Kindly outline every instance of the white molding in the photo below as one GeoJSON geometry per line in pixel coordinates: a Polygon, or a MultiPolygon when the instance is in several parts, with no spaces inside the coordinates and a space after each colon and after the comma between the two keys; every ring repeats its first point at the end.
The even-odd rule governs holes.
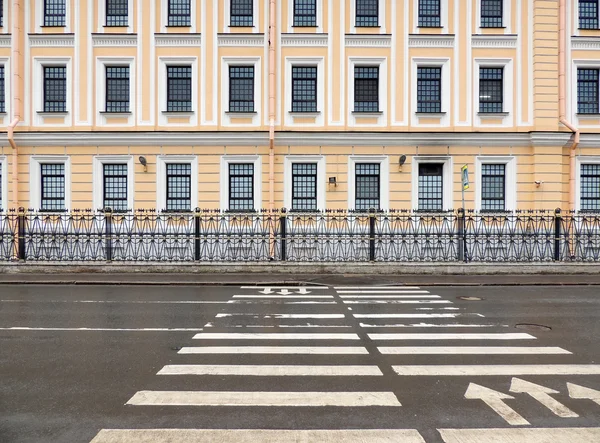
{"type": "Polygon", "coordinates": [[[12,119],[13,108],[12,107],[12,97],[13,93],[12,88],[12,76],[11,61],[9,57],[0,57],[0,64],[4,69],[4,96],[5,114],[0,116],[0,125],[5,126],[9,124],[12,119]]]}
{"type": "MultiPolygon", "coordinates": [[[[239,27],[230,27],[230,13],[231,15],[230,6],[230,0],[224,0],[222,3],[224,7],[223,22],[223,29],[228,33],[235,33],[239,27]]],[[[252,32],[256,34],[259,30],[259,13],[258,0],[253,0],[253,21],[252,32]]],[[[269,7],[265,1],[265,8],[269,7]]],[[[216,4],[213,6],[216,11],[217,7],[216,4]]]]}
{"type": "Polygon", "coordinates": [[[134,57],[96,57],[96,124],[103,127],[118,126],[134,126],[136,119],[136,108],[135,104],[136,90],[136,65],[134,57]],[[106,105],[106,66],[125,66],[129,67],[129,113],[123,115],[127,115],[127,122],[125,125],[121,124],[117,125],[111,125],[107,123],[107,119],[124,114],[119,114],[105,113],[106,105]]]}
{"type": "Polygon", "coordinates": [[[317,196],[317,210],[322,211],[326,209],[326,198],[325,194],[326,190],[326,157],[321,155],[289,155],[284,157],[284,207],[290,211],[291,211],[292,195],[292,163],[317,163],[317,182],[316,186],[317,196]]]}
{"type": "MultiPolygon", "coordinates": [[[[160,31],[162,33],[167,33],[168,25],[168,0],[160,0],[160,14],[161,18],[160,31]]],[[[197,27],[196,18],[197,14],[196,10],[197,6],[197,0],[190,0],[190,26],[184,26],[178,28],[189,28],[190,33],[197,33],[197,27]]],[[[200,0],[204,2],[208,0],[206,0],[200,0]]]]}
{"type": "Polygon", "coordinates": [[[454,35],[427,35],[413,34],[408,36],[409,43],[409,47],[414,48],[453,48],[456,40],[454,35]]]}
{"type": "Polygon", "coordinates": [[[169,33],[165,34],[155,34],[155,43],[156,47],[196,47],[201,46],[202,42],[201,35],[197,34],[184,34],[169,33]]]}
{"type": "Polygon", "coordinates": [[[101,34],[92,34],[92,41],[93,47],[136,47],[138,44],[138,36],[135,34],[115,34],[103,33],[101,34]]]}
{"type": "Polygon", "coordinates": [[[75,38],[74,34],[36,34],[34,35],[29,35],[29,43],[31,48],[38,47],[75,47],[75,38]]]}
{"type": "Polygon", "coordinates": [[[476,127],[512,127],[514,123],[514,72],[513,59],[495,58],[475,58],[473,65],[473,78],[477,80],[473,82],[473,116],[476,127]],[[485,68],[490,67],[495,68],[499,67],[503,68],[503,107],[502,112],[507,113],[502,119],[502,123],[499,125],[486,124],[482,121],[486,119],[486,114],[479,114],[479,106],[480,68],[485,68]]]}
{"type": "Polygon", "coordinates": [[[281,34],[281,47],[329,47],[329,38],[328,34],[313,34],[291,33],[286,34],[281,34]]]}
{"type": "Polygon", "coordinates": [[[12,39],[11,35],[3,35],[1,36],[0,37],[0,48],[10,48],[12,44],[12,39]]]}
{"type": "MultiPolygon", "coordinates": [[[[41,34],[44,26],[44,0],[29,0],[34,2],[35,20],[35,24],[34,28],[36,34],[41,34]]],[[[48,27],[48,29],[54,29],[58,32],[63,32],[67,34],[71,32],[71,1],[65,0],[65,27],[48,27]]],[[[27,14],[24,16],[29,17],[29,15],[27,14]]]]}
{"type": "MultiPolygon", "coordinates": [[[[356,27],[356,0],[348,0],[350,3],[350,34],[356,34],[356,29],[373,29],[374,33],[381,34],[386,34],[386,0],[379,0],[378,10],[379,14],[378,21],[378,27],[356,27]]],[[[342,23],[345,24],[344,15],[342,13],[342,23]]],[[[332,14],[332,9],[330,9],[328,14],[332,14]]],[[[345,11],[345,7],[340,10],[345,11]]]]}
{"type": "Polygon", "coordinates": [[[596,51],[600,50],[600,38],[596,37],[582,36],[571,36],[571,50],[587,50],[596,51]]]}
{"type": "Polygon", "coordinates": [[[222,211],[229,210],[229,164],[234,163],[252,163],[254,167],[254,181],[253,185],[254,197],[254,210],[259,211],[262,207],[262,161],[260,155],[222,155],[220,162],[220,207],[222,211]]]}
{"type": "Polygon", "coordinates": [[[596,59],[573,59],[572,62],[571,77],[572,81],[569,89],[571,100],[571,121],[577,126],[581,125],[583,122],[586,129],[596,129],[600,128],[600,125],[591,125],[586,123],[587,116],[578,116],[578,99],[577,86],[578,84],[577,77],[578,79],[577,70],[581,68],[600,69],[600,60],[596,59]]]}
{"type": "Polygon", "coordinates": [[[190,208],[187,209],[192,211],[199,205],[198,194],[198,160],[196,155],[159,155],[156,159],[156,184],[157,210],[160,211],[166,210],[167,191],[166,170],[166,165],[176,163],[189,163],[191,167],[190,196],[190,208]]]}
{"type": "MultiPolygon", "coordinates": [[[[263,82],[262,73],[262,64],[261,57],[221,57],[221,122],[224,127],[259,127],[261,123],[263,105],[262,94],[262,86],[263,82]],[[229,81],[229,66],[249,66],[251,65],[254,67],[254,112],[251,124],[232,124],[232,116],[229,112],[229,92],[230,88],[229,81]]],[[[233,115],[234,120],[236,115],[233,115]]]]}
{"type": "Polygon", "coordinates": [[[218,34],[218,47],[262,47],[265,45],[265,41],[266,37],[265,34],[259,34],[255,33],[251,34],[234,33],[230,34],[218,34]]]}
{"type": "MultiPolygon", "coordinates": [[[[110,26],[106,26],[106,0],[98,0],[98,22],[97,27],[99,33],[104,33],[106,28],[115,28],[110,26]]],[[[133,2],[136,0],[128,0],[128,7],[127,26],[123,26],[127,28],[127,32],[129,33],[133,32],[133,23],[134,19],[133,14],[133,2]]],[[[91,8],[91,5],[87,6],[91,8]]]]}
{"type": "MultiPolygon", "coordinates": [[[[497,29],[499,32],[503,32],[505,34],[511,34],[512,26],[511,20],[512,18],[512,0],[503,0],[502,21],[502,27],[505,29],[499,28],[481,28],[481,0],[476,0],[476,11],[477,17],[476,26],[477,34],[482,34],[484,30],[491,29],[497,29]]],[[[517,5],[521,1],[517,0],[517,5]]],[[[517,28],[520,32],[520,29],[517,25],[517,28]]]]}
{"type": "Polygon", "coordinates": [[[482,183],[481,173],[483,164],[505,164],[505,211],[513,211],[517,210],[517,159],[513,156],[477,156],[475,159],[475,178],[474,182],[475,194],[475,211],[481,211],[482,189],[481,183],[482,183]]]}
{"type": "MultiPolygon", "coordinates": [[[[385,127],[388,123],[388,76],[387,57],[348,57],[348,101],[347,118],[350,127],[385,127]],[[355,67],[362,66],[379,66],[379,110],[380,114],[376,114],[377,120],[377,124],[357,124],[357,118],[361,118],[361,114],[354,113],[354,75],[355,67]]],[[[370,115],[363,115],[363,117],[373,117],[370,115]]]]}
{"type": "Polygon", "coordinates": [[[325,84],[325,61],[324,57],[285,57],[284,88],[284,121],[286,126],[316,127],[320,127],[324,126],[325,96],[324,86],[325,84]],[[301,117],[306,113],[292,113],[292,66],[317,66],[317,113],[313,113],[316,117],[314,124],[308,124],[304,123],[296,125],[294,123],[294,115],[301,117]]]}
{"type": "Polygon", "coordinates": [[[158,85],[152,85],[152,88],[158,88],[158,109],[154,110],[159,114],[159,125],[164,126],[174,127],[178,126],[187,127],[197,126],[199,117],[198,84],[198,62],[197,57],[186,57],[166,56],[158,58],[158,85]],[[186,114],[190,116],[188,124],[176,123],[169,123],[168,120],[170,113],[166,113],[167,105],[167,66],[191,66],[192,72],[191,90],[192,104],[192,111],[186,114]]]}
{"type": "Polygon", "coordinates": [[[3,155],[0,155],[0,166],[1,178],[0,185],[1,189],[0,198],[0,212],[7,212],[10,206],[9,196],[8,189],[8,178],[9,174],[7,157],[3,155]]]}
{"type": "Polygon", "coordinates": [[[53,155],[31,155],[29,165],[29,188],[30,192],[29,203],[29,207],[37,211],[41,210],[41,164],[64,164],[64,170],[65,186],[64,190],[65,198],[65,206],[64,210],[68,210],[72,208],[71,195],[71,161],[69,156],[53,155]]]}
{"type": "Polygon", "coordinates": [[[411,115],[411,125],[417,127],[446,127],[450,125],[450,115],[451,93],[452,91],[450,78],[451,74],[450,69],[450,59],[441,57],[429,58],[413,57],[411,61],[412,86],[411,103],[412,108],[411,115]],[[419,67],[437,67],[441,68],[441,112],[443,113],[440,117],[440,123],[431,125],[429,124],[420,124],[419,120],[422,118],[432,118],[426,114],[423,115],[417,112],[418,106],[417,94],[418,70],[419,67]]]}
{"type": "Polygon", "coordinates": [[[355,176],[357,163],[375,163],[380,165],[380,187],[379,191],[380,201],[380,209],[387,212],[390,208],[390,181],[389,156],[385,155],[372,156],[366,155],[350,155],[348,159],[347,187],[348,191],[348,210],[355,210],[356,184],[356,178],[355,176]]]}
{"type": "Polygon", "coordinates": [[[453,209],[453,158],[450,156],[413,156],[411,168],[412,169],[411,178],[411,194],[412,210],[418,210],[418,200],[419,188],[418,184],[419,170],[419,164],[424,163],[443,163],[443,210],[448,210],[453,209]]]}
{"type": "MultiPolygon", "coordinates": [[[[305,27],[294,27],[294,0],[287,0],[288,3],[287,8],[288,6],[287,28],[289,33],[295,33],[295,29],[299,29],[298,33],[302,33],[302,29],[305,29],[305,27]]],[[[316,0],[316,33],[323,33],[323,0],[316,0]]],[[[281,10],[281,7],[277,9],[281,10]]]]}
{"type": "Polygon", "coordinates": [[[345,43],[346,47],[374,47],[378,48],[380,47],[387,48],[391,47],[391,41],[392,35],[369,34],[371,35],[363,34],[347,34],[345,37],[345,43]]]}
{"type": "Polygon", "coordinates": [[[489,35],[473,35],[471,38],[471,46],[474,48],[501,49],[513,49],[517,48],[518,39],[518,35],[489,35]]]}
{"type": "Polygon", "coordinates": [[[68,127],[72,126],[73,116],[73,80],[72,57],[34,57],[33,62],[34,66],[33,70],[30,74],[33,81],[33,110],[34,116],[33,120],[34,126],[41,126],[45,124],[45,119],[64,116],[64,124],[59,124],[51,123],[55,127],[68,127]],[[66,113],[43,113],[44,106],[43,87],[44,72],[43,71],[44,67],[50,67],[53,66],[66,66],[66,113]]]}
{"type": "MultiPolygon", "coordinates": [[[[440,0],[440,16],[441,28],[442,34],[448,34],[449,30],[450,11],[449,10],[448,0],[440,0]]],[[[413,0],[413,34],[420,34],[422,29],[425,34],[427,29],[432,29],[427,27],[419,27],[419,0],[413,0]]],[[[459,27],[459,22],[455,24],[459,27]]],[[[410,0],[404,0],[408,2],[410,0]]]]}
{"type": "Polygon", "coordinates": [[[93,210],[103,209],[103,164],[127,164],[128,168],[127,188],[128,210],[134,210],[134,188],[135,190],[134,181],[135,176],[134,171],[134,158],[130,155],[98,155],[93,157],[93,210]]]}
{"type": "MultiPolygon", "coordinates": [[[[0,29],[0,33],[3,34],[10,34],[12,25],[12,17],[9,11],[8,5],[9,1],[3,1],[2,12],[3,21],[3,25],[0,29]]],[[[10,42],[9,45],[10,47],[10,42]]]]}
{"type": "Polygon", "coordinates": [[[600,164],[600,156],[592,156],[578,155],[576,158],[576,165],[575,188],[575,210],[580,212],[581,208],[581,164],[600,164]]]}

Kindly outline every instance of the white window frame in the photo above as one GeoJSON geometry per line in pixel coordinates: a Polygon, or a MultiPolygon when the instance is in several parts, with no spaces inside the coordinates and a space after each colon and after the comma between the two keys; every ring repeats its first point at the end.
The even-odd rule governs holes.
{"type": "Polygon", "coordinates": [[[5,107],[5,111],[4,115],[0,114],[0,124],[5,126],[9,124],[10,117],[12,110],[12,91],[11,86],[12,74],[10,62],[10,58],[6,57],[2,57],[0,60],[0,66],[4,66],[5,98],[4,96],[5,107]]]}
{"type": "Polygon", "coordinates": [[[387,126],[388,114],[388,95],[387,91],[388,85],[388,72],[387,57],[350,57],[348,63],[349,63],[348,74],[348,92],[349,96],[348,109],[348,116],[349,126],[359,127],[372,126],[387,126]],[[355,67],[362,66],[379,66],[379,89],[378,93],[379,105],[379,112],[376,113],[354,112],[355,94],[354,88],[355,72],[355,67]],[[363,118],[377,118],[377,122],[375,125],[371,124],[357,124],[357,120],[363,118]]]}
{"type": "Polygon", "coordinates": [[[517,210],[517,161],[515,156],[479,156],[475,158],[475,211],[481,211],[482,203],[482,164],[505,164],[505,211],[513,212],[517,210]]]}
{"type": "MultiPolygon", "coordinates": [[[[98,33],[107,33],[106,29],[116,28],[111,26],[106,26],[106,18],[107,0],[98,0],[98,33]]],[[[133,23],[134,19],[133,12],[133,2],[136,0],[128,0],[128,16],[127,33],[133,33],[133,23]]]]}
{"type": "Polygon", "coordinates": [[[321,155],[290,155],[285,157],[284,162],[284,206],[290,213],[292,210],[292,164],[297,163],[317,163],[317,185],[316,189],[317,193],[317,211],[324,211],[326,208],[326,184],[325,180],[326,172],[326,157],[321,155]]]}
{"type": "MultiPolygon", "coordinates": [[[[294,0],[288,0],[288,32],[293,33],[303,33],[306,27],[294,27],[294,0]]],[[[323,33],[323,0],[316,0],[316,33],[323,33]]]]}
{"type": "Polygon", "coordinates": [[[168,57],[159,57],[158,78],[158,82],[159,124],[165,126],[197,126],[199,113],[198,86],[199,82],[198,75],[198,57],[168,57]],[[191,66],[192,72],[191,88],[192,108],[192,112],[167,112],[167,66],[191,66]],[[170,117],[172,118],[183,117],[189,117],[189,123],[179,123],[175,124],[167,122],[170,117]]]}
{"type": "MultiPolygon", "coordinates": [[[[44,25],[44,0],[35,0],[36,21],[35,32],[39,34],[42,33],[42,28],[49,28],[44,25]]],[[[58,29],[64,29],[65,33],[71,33],[71,4],[70,0],[65,0],[65,27],[52,27],[58,29]]]]}
{"type": "Polygon", "coordinates": [[[103,179],[103,168],[104,164],[126,164],[128,176],[127,179],[127,186],[128,210],[133,211],[134,209],[134,180],[135,176],[134,171],[134,159],[132,155],[98,155],[93,158],[93,210],[103,210],[103,188],[104,184],[103,179]]]}
{"type": "Polygon", "coordinates": [[[34,124],[37,126],[44,125],[46,117],[52,119],[58,117],[64,117],[64,123],[60,125],[52,123],[54,127],[61,127],[72,126],[73,90],[73,86],[72,57],[36,57],[34,60],[34,68],[31,74],[32,78],[34,105],[34,124]],[[44,67],[60,67],[66,66],[66,112],[44,112],[44,67]]]}
{"type": "MultiPolygon", "coordinates": [[[[572,99],[569,101],[572,103],[571,110],[571,119],[577,126],[582,124],[587,128],[600,128],[599,124],[593,124],[593,122],[597,122],[600,118],[600,109],[598,114],[578,114],[578,95],[577,91],[578,81],[577,82],[578,77],[577,73],[578,69],[600,69],[600,60],[590,60],[574,59],[572,65],[571,79],[574,79],[571,83],[571,95],[572,99]]],[[[600,87],[599,89],[599,96],[600,94],[600,87]]]]}
{"type": "Polygon", "coordinates": [[[296,126],[324,126],[325,88],[325,63],[323,57],[285,57],[285,84],[284,86],[285,124],[289,126],[294,126],[294,117],[308,117],[315,116],[315,124],[297,124],[296,126]],[[298,66],[317,66],[317,112],[313,113],[300,113],[292,112],[292,68],[298,66]]]}
{"type": "Polygon", "coordinates": [[[262,105],[263,105],[262,96],[262,69],[261,57],[221,57],[221,116],[223,126],[250,127],[256,127],[261,125],[262,105]],[[229,69],[230,66],[254,66],[254,112],[250,113],[229,113],[230,86],[229,69]],[[232,123],[232,119],[242,118],[251,118],[253,122],[246,124],[232,123]]]}
{"type": "Polygon", "coordinates": [[[0,209],[7,213],[10,203],[8,199],[8,161],[6,156],[0,156],[1,181],[1,196],[0,209]]]}
{"type": "Polygon", "coordinates": [[[9,1],[4,1],[3,4],[2,12],[3,20],[3,24],[0,32],[3,34],[10,34],[11,30],[11,23],[12,17],[9,17],[8,6],[9,1]]]}
{"type": "Polygon", "coordinates": [[[193,212],[198,205],[198,161],[197,156],[193,155],[157,155],[156,181],[157,211],[165,211],[167,207],[167,189],[166,166],[168,164],[176,164],[189,163],[191,166],[191,174],[190,195],[191,201],[189,210],[193,212]]]}
{"type": "Polygon", "coordinates": [[[135,90],[136,82],[135,59],[131,57],[96,57],[96,102],[98,107],[97,112],[97,121],[100,126],[123,126],[123,124],[111,125],[107,123],[108,119],[127,117],[127,126],[133,126],[135,123],[135,90]],[[106,66],[116,66],[129,67],[129,107],[130,111],[122,113],[109,113],[105,112],[107,91],[106,90],[106,66]]]}
{"type": "Polygon", "coordinates": [[[453,158],[449,156],[414,156],[412,159],[412,172],[411,177],[412,193],[412,206],[413,210],[419,210],[418,204],[419,188],[418,180],[419,176],[419,165],[423,163],[443,163],[443,201],[442,210],[447,211],[453,208],[453,158]]]}
{"type": "MultiPolygon", "coordinates": [[[[448,34],[449,30],[449,7],[448,0],[440,0],[440,28],[442,34],[448,34]]],[[[419,27],[419,0],[413,0],[413,34],[419,34],[426,33],[425,30],[432,29],[429,27],[419,27]],[[424,30],[423,32],[420,30],[424,30]]]]}
{"type": "MultiPolygon", "coordinates": [[[[161,6],[161,32],[166,34],[168,29],[173,27],[168,25],[168,0],[161,0],[160,8],[161,6]]],[[[196,22],[197,6],[196,7],[197,0],[190,0],[190,22],[189,33],[196,33],[197,26],[196,22]]],[[[182,28],[188,28],[187,26],[182,28]]]]}
{"type": "MultiPolygon", "coordinates": [[[[64,188],[65,198],[65,210],[68,211],[71,209],[71,161],[69,156],[50,155],[43,156],[34,155],[30,157],[29,172],[30,179],[29,183],[30,195],[30,199],[29,203],[31,207],[37,211],[41,210],[41,202],[42,198],[41,191],[41,164],[64,164],[65,190],[64,188]]],[[[50,212],[64,212],[62,211],[47,211],[50,212]]]]}
{"type": "Polygon", "coordinates": [[[475,126],[482,127],[496,127],[500,126],[507,127],[512,127],[514,119],[514,102],[513,98],[514,90],[514,70],[513,59],[497,58],[475,58],[473,68],[473,78],[477,80],[473,84],[474,91],[473,94],[473,105],[475,126]],[[503,109],[501,113],[479,113],[479,107],[480,77],[480,68],[488,68],[503,68],[503,109]],[[487,118],[501,118],[503,122],[499,125],[495,124],[485,124],[483,121],[487,118]]]}
{"type": "Polygon", "coordinates": [[[253,185],[254,193],[254,205],[253,209],[256,211],[260,211],[262,207],[262,166],[261,157],[258,155],[225,155],[221,157],[220,170],[220,207],[223,212],[229,210],[229,165],[233,163],[252,163],[254,168],[254,181],[253,185]]]}
{"type": "Polygon", "coordinates": [[[389,156],[384,156],[353,155],[348,157],[348,210],[355,210],[356,186],[356,163],[363,163],[380,164],[380,184],[379,191],[380,209],[384,211],[389,211],[389,197],[390,193],[389,186],[389,156]]]}
{"type": "MultiPolygon", "coordinates": [[[[223,28],[225,33],[233,33],[237,32],[236,29],[240,29],[240,27],[230,27],[231,9],[231,0],[223,0],[224,10],[224,17],[223,28]]],[[[253,25],[251,28],[253,33],[259,32],[259,13],[258,0],[253,0],[253,25]]]]}
{"type": "MultiPolygon", "coordinates": [[[[502,24],[502,33],[507,34],[512,34],[511,28],[512,6],[512,0],[503,0],[502,24]]],[[[482,27],[482,13],[481,0],[476,0],[477,27],[477,34],[482,34],[487,31],[492,30],[497,30],[501,28],[496,28],[482,27]]]]}
{"type": "Polygon", "coordinates": [[[575,206],[575,210],[579,212],[581,209],[581,166],[584,164],[600,164],[600,156],[576,156],[576,180],[575,187],[576,185],[575,199],[576,197],[575,206]]]}
{"type": "MultiPolygon", "coordinates": [[[[600,26],[599,29],[580,29],[579,24],[579,0],[573,0],[574,5],[573,6],[574,13],[573,14],[572,22],[573,30],[572,35],[577,35],[575,36],[581,35],[582,30],[583,31],[596,31],[600,30],[600,26]]],[[[599,16],[600,14],[600,4],[599,6],[599,16]]]]}
{"type": "Polygon", "coordinates": [[[450,125],[450,115],[451,93],[452,91],[450,79],[451,73],[449,58],[428,58],[412,57],[412,83],[411,104],[413,112],[411,114],[411,122],[413,126],[424,127],[445,127],[450,125]],[[429,67],[441,68],[441,113],[417,113],[418,105],[417,89],[418,79],[417,75],[418,68],[429,67]],[[440,117],[440,124],[419,124],[421,118],[426,119],[440,117]]]}
{"type": "MultiPolygon", "coordinates": [[[[351,19],[350,28],[350,33],[355,34],[357,31],[357,29],[379,29],[372,33],[376,34],[386,34],[386,0],[379,0],[378,11],[379,15],[378,20],[378,28],[370,27],[356,27],[356,0],[348,0],[350,4],[350,15],[351,19]]],[[[333,13],[330,10],[329,13],[333,13]]]]}

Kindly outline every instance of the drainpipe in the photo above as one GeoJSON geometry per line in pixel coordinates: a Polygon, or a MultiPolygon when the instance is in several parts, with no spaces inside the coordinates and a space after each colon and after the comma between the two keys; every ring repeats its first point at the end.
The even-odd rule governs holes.
{"type": "Polygon", "coordinates": [[[559,5],[559,119],[560,123],[573,132],[572,143],[570,151],[569,195],[569,206],[571,210],[576,210],[575,197],[576,191],[575,187],[576,165],[575,152],[580,140],[580,131],[569,122],[566,118],[566,25],[566,17],[567,15],[566,0],[560,0],[559,5]]]}
{"type": "Polygon", "coordinates": [[[18,172],[18,147],[14,138],[14,131],[21,119],[21,77],[20,73],[21,51],[20,47],[21,31],[20,26],[21,6],[19,0],[13,0],[12,4],[11,31],[12,49],[11,54],[12,80],[12,107],[14,118],[7,129],[7,137],[12,149],[12,204],[15,209],[19,209],[18,190],[19,181],[18,172]]]}
{"type": "Polygon", "coordinates": [[[275,126],[275,105],[276,83],[276,77],[275,73],[276,69],[275,52],[275,24],[276,0],[270,0],[269,40],[269,212],[273,214],[274,208],[274,148],[275,126]]]}

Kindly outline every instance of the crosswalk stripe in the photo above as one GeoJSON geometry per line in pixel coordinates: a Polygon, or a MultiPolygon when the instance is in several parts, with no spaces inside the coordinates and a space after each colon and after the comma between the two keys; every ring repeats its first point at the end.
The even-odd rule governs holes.
{"type": "Polygon", "coordinates": [[[356,318],[369,319],[375,319],[408,318],[456,318],[460,316],[468,316],[468,314],[447,313],[441,314],[413,314],[397,313],[375,314],[360,314],[356,313],[352,315],[356,318]]]}
{"type": "Polygon", "coordinates": [[[233,295],[233,299],[332,299],[335,298],[331,295],[233,295]]]}
{"type": "Polygon", "coordinates": [[[202,334],[197,334],[192,338],[197,339],[226,340],[360,340],[359,335],[352,333],[200,333],[202,334]]]}
{"type": "Polygon", "coordinates": [[[327,366],[291,365],[165,365],[156,375],[212,375],[227,376],[231,375],[236,376],[383,376],[381,370],[376,366],[370,366],[362,365],[358,366],[346,365],[327,366]]]}
{"type": "Polygon", "coordinates": [[[287,392],[255,391],[242,392],[228,391],[139,391],[126,404],[131,405],[162,406],[253,406],[310,407],[327,406],[356,407],[377,406],[398,407],[402,405],[392,392],[287,392]]]}
{"type": "Polygon", "coordinates": [[[437,347],[433,346],[429,347],[422,347],[416,346],[414,347],[378,347],[379,351],[383,354],[392,355],[450,355],[455,354],[459,355],[480,354],[491,354],[502,355],[521,354],[525,355],[530,354],[572,354],[572,353],[559,347],[437,347]]]}
{"type": "Polygon", "coordinates": [[[356,304],[383,303],[406,304],[452,304],[452,301],[442,300],[343,300],[343,304],[356,304]]]}
{"type": "Polygon", "coordinates": [[[364,290],[362,289],[369,290],[391,290],[395,289],[412,290],[419,290],[422,288],[415,286],[334,286],[334,290],[364,290]]]}
{"type": "Polygon", "coordinates": [[[307,290],[327,290],[330,288],[327,286],[289,286],[267,285],[257,285],[255,286],[241,286],[240,289],[251,289],[255,290],[264,289],[280,290],[284,289],[291,290],[298,290],[302,289],[307,290]]]}
{"type": "Polygon", "coordinates": [[[421,290],[337,290],[338,294],[389,294],[387,295],[394,294],[429,294],[429,291],[421,290]]]}
{"type": "Polygon", "coordinates": [[[438,295],[340,295],[340,299],[439,299],[442,297],[438,295]]]}
{"type": "Polygon", "coordinates": [[[536,337],[526,333],[424,333],[420,334],[416,333],[371,333],[367,335],[373,340],[513,340],[536,339],[536,337]]]}
{"type": "Polygon", "coordinates": [[[558,365],[547,364],[543,365],[423,365],[401,366],[393,366],[394,371],[399,375],[410,376],[481,376],[526,375],[600,375],[600,365],[582,365],[572,364],[558,365]]]}
{"type": "Polygon", "coordinates": [[[568,442],[579,443],[600,442],[600,428],[595,428],[502,428],[494,429],[490,428],[486,429],[440,429],[438,430],[445,443],[494,443],[509,442],[513,443],[548,442],[568,442]]]}
{"type": "Polygon", "coordinates": [[[303,354],[326,355],[365,355],[370,353],[363,347],[312,347],[300,346],[296,347],[292,346],[288,347],[282,346],[260,347],[184,347],[177,353],[182,354],[303,354]]]}
{"type": "Polygon", "coordinates": [[[247,313],[220,313],[216,315],[216,318],[238,317],[249,317],[247,316],[256,317],[266,318],[281,319],[334,319],[343,318],[346,316],[343,314],[269,314],[247,313]]]}
{"type": "Polygon", "coordinates": [[[508,327],[508,325],[488,324],[473,324],[449,323],[436,324],[426,323],[420,322],[422,323],[402,324],[397,323],[393,324],[377,324],[359,323],[360,327],[365,328],[489,328],[508,327]]]}

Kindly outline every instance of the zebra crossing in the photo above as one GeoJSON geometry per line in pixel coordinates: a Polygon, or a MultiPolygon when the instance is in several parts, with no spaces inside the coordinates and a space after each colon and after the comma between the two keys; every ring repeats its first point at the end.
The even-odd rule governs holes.
{"type": "MultiPolygon", "coordinates": [[[[484,315],[454,306],[454,302],[422,288],[405,286],[267,287],[242,286],[225,305],[221,312],[176,353],[179,360],[165,365],[155,375],[162,380],[192,379],[186,383],[199,389],[143,390],[134,393],[126,403],[128,407],[170,408],[195,407],[201,415],[206,407],[222,407],[225,414],[231,414],[230,428],[235,428],[235,415],[250,408],[268,408],[290,415],[309,413],[337,416],[346,414],[347,423],[352,423],[353,414],[370,413],[390,418],[384,428],[343,426],[322,429],[102,429],[91,443],[184,442],[208,441],[229,442],[391,442],[422,443],[426,439],[412,425],[406,408],[414,407],[415,400],[405,387],[414,378],[535,375],[600,375],[600,365],[569,364],[570,350],[555,346],[538,345],[536,335],[520,332],[510,332],[507,325],[490,322],[484,315]],[[461,364],[419,364],[419,357],[460,358],[461,364]],[[498,359],[519,357],[519,363],[479,364],[482,355],[498,359]],[[537,359],[545,357],[556,359],[551,365],[547,360],[525,364],[525,358],[537,359]]],[[[490,429],[436,429],[446,443],[480,442],[533,442],[554,435],[571,443],[600,441],[600,428],[573,428],[556,429],[557,435],[546,429],[490,429]]]]}

